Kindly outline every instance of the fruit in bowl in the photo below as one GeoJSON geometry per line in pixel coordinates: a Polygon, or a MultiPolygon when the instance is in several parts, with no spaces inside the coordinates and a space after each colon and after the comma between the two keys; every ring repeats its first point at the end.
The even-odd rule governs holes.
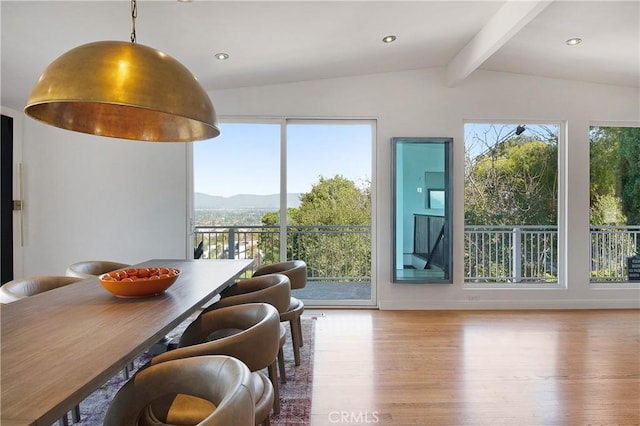
{"type": "Polygon", "coordinates": [[[162,293],[172,285],[178,278],[180,274],[180,270],[168,267],[132,267],[125,269],[121,269],[105,273],[99,276],[99,281],[105,289],[116,296],[128,298],[153,296],[162,293]]]}

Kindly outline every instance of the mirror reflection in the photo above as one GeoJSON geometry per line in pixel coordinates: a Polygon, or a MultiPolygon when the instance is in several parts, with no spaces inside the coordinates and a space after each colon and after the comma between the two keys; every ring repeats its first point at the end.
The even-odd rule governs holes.
{"type": "Polygon", "coordinates": [[[393,168],[393,217],[394,223],[393,282],[426,283],[451,283],[451,205],[450,187],[451,138],[392,138],[393,168]]]}

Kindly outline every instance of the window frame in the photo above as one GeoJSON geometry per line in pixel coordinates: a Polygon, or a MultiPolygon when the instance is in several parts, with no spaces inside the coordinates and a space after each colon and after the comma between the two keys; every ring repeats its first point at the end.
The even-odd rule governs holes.
{"type": "Polygon", "coordinates": [[[461,175],[460,199],[463,207],[460,215],[461,231],[458,241],[462,255],[466,255],[464,238],[465,240],[466,226],[464,208],[466,204],[465,193],[465,178],[464,173],[466,166],[466,136],[465,125],[470,124],[487,124],[516,126],[521,125],[553,125],[558,127],[557,163],[558,167],[557,174],[558,195],[557,218],[557,282],[538,282],[517,283],[509,282],[468,282],[464,270],[464,265],[460,265],[462,285],[463,290],[485,289],[492,290],[534,290],[539,289],[566,290],[568,286],[568,270],[567,266],[568,254],[567,250],[568,236],[568,204],[567,199],[568,151],[567,136],[569,123],[565,120],[538,120],[484,119],[464,119],[462,124],[463,144],[460,155],[462,167],[460,171],[461,175]]]}

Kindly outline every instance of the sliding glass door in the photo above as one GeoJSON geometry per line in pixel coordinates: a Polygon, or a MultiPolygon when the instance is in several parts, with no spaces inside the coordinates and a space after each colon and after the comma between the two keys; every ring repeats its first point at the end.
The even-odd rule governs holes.
{"type": "Polygon", "coordinates": [[[372,158],[375,122],[367,120],[279,120],[268,122],[222,122],[222,135],[214,140],[194,144],[193,167],[195,235],[194,256],[205,258],[254,258],[257,266],[287,259],[302,259],[308,264],[308,283],[304,289],[295,290],[295,296],[304,299],[308,306],[343,305],[375,305],[375,288],[372,284],[372,228],[371,211],[372,158]]]}

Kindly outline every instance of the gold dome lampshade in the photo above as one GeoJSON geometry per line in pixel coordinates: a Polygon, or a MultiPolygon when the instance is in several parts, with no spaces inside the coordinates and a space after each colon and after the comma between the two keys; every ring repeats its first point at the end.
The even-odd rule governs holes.
{"type": "Polygon", "coordinates": [[[68,130],[109,137],[146,141],[169,142],[185,142],[214,138],[220,134],[215,110],[208,95],[190,71],[174,58],[153,48],[131,42],[101,41],[79,46],[63,54],[48,66],[33,88],[25,109],[27,114],[37,120],[68,130]]]}

